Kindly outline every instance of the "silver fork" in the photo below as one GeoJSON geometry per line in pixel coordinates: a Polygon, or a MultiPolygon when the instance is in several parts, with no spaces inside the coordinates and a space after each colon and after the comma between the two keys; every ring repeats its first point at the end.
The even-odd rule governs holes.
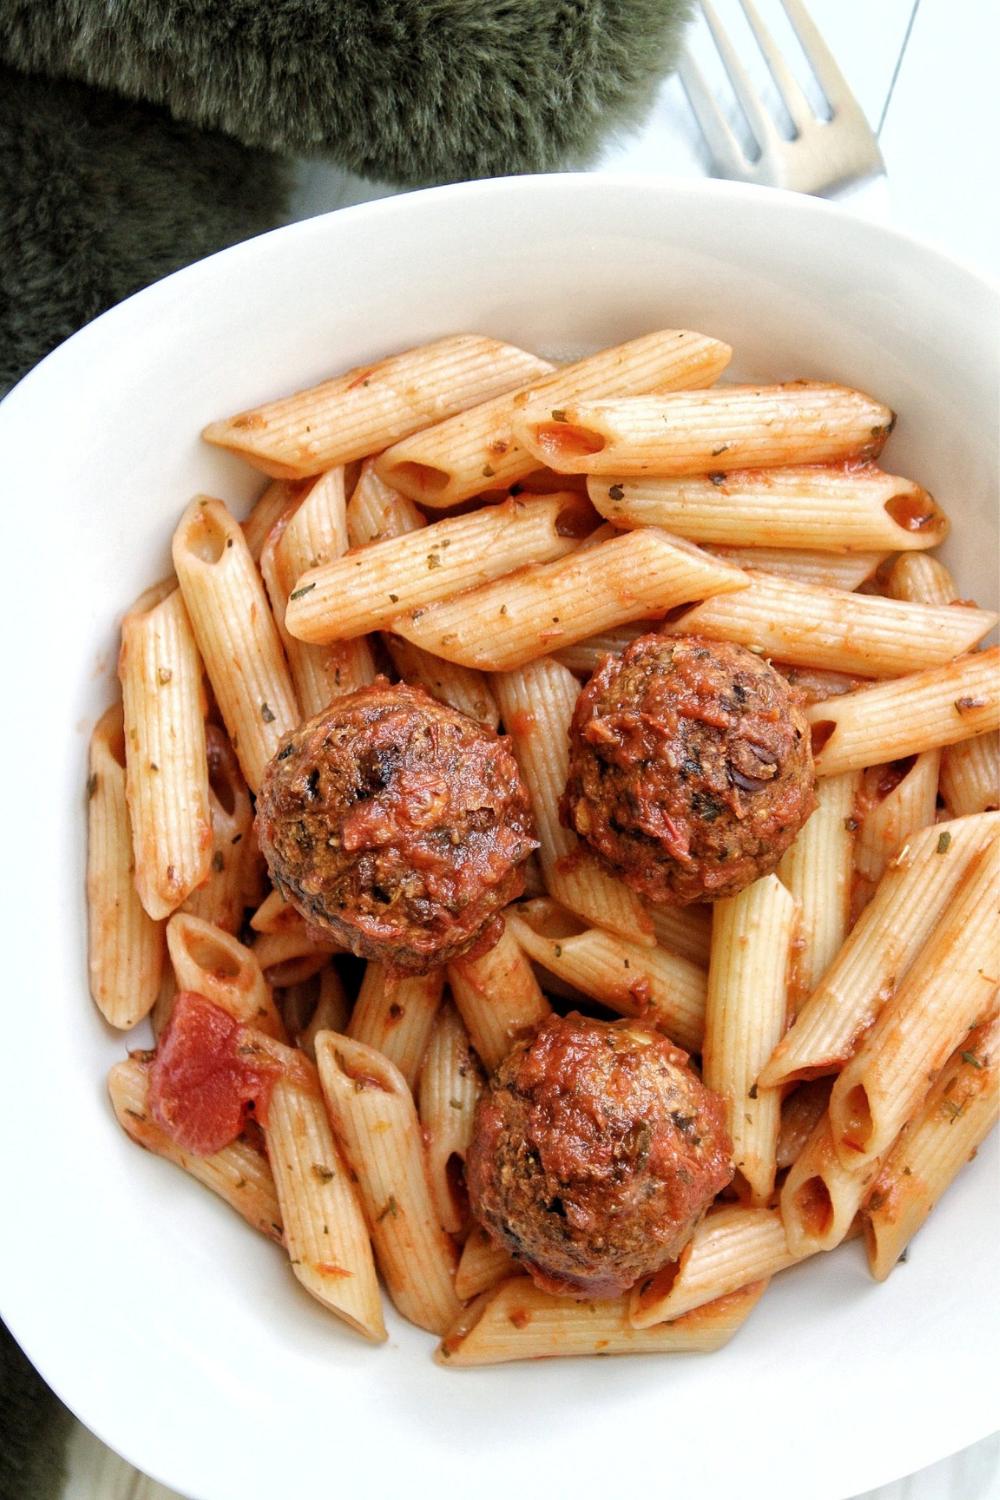
{"type": "Polygon", "coordinates": [[[784,139],[757,92],[709,0],[699,0],[720,56],[761,154],[755,161],[748,158],[722,113],[700,68],[687,50],[678,67],[679,76],[718,171],[725,178],[784,188],[821,196],[885,173],[885,165],[877,140],[837,64],[801,0],[780,0],[832,112],[829,120],[819,119],[751,0],[739,0],[797,134],[790,140],[784,139]]]}

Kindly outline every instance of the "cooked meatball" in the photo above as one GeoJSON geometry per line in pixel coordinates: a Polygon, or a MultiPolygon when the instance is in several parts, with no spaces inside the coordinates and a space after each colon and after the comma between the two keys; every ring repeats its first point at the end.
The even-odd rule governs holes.
{"type": "Polygon", "coordinates": [[[773,871],[815,806],[813,765],[808,727],[786,682],[764,659],[739,645],[694,637],[671,638],[653,634],[637,638],[620,657],[607,656],[582,692],[572,720],[569,780],[559,808],[563,822],[582,836],[626,883],[653,902],[683,904],[734,895],[758,878],[773,871]]]}
{"type": "Polygon", "coordinates": [[[523,891],[523,862],[535,847],[529,803],[509,741],[415,687],[392,686],[381,677],[374,684],[334,701],[325,711],[287,735],[264,773],[257,806],[258,837],[277,888],[312,923],[328,931],[359,955],[384,962],[394,972],[422,973],[470,950],[484,951],[500,936],[499,911],[523,891]]]}
{"type": "Polygon", "coordinates": [[[678,1256],[708,1204],[733,1177],[732,1148],[725,1128],[723,1101],[699,1081],[683,1052],[646,1022],[631,1020],[608,1023],[573,1014],[547,1019],[533,1039],[519,1044],[501,1064],[477,1107],[473,1138],[466,1165],[471,1209],[496,1243],[522,1261],[542,1290],[576,1296],[613,1297],[678,1256]]]}

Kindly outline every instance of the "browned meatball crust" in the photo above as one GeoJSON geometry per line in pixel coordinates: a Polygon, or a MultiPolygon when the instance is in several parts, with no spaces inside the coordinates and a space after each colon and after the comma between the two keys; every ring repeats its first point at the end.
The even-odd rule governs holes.
{"type": "Polygon", "coordinates": [[[382,677],[372,685],[336,700],[326,710],[287,735],[264,773],[257,805],[258,838],[277,888],[312,923],[328,931],[359,955],[384,962],[395,972],[422,973],[474,948],[480,952],[495,942],[500,932],[498,912],[523,891],[523,862],[535,846],[528,798],[508,741],[414,686],[392,686],[382,677]]]}
{"type": "Polygon", "coordinates": [[[696,637],[671,638],[653,634],[638,638],[620,657],[607,656],[582,692],[572,720],[570,772],[560,807],[562,822],[577,831],[627,884],[654,902],[682,904],[733,895],[775,868],[815,806],[813,765],[808,727],[785,680],[764,659],[739,645],[696,637]]]}
{"type": "Polygon", "coordinates": [[[723,1100],[704,1086],[689,1066],[687,1055],[646,1022],[631,1020],[608,1023],[573,1014],[547,1019],[533,1040],[520,1043],[501,1064],[477,1107],[473,1138],[466,1165],[471,1210],[497,1244],[521,1260],[542,1290],[576,1296],[613,1297],[678,1256],[708,1204],[733,1177],[732,1148],[725,1126],[723,1100]]]}

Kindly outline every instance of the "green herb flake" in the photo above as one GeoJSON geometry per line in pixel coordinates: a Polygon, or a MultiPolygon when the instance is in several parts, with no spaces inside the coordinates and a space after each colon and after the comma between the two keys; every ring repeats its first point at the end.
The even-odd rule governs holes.
{"type": "Polygon", "coordinates": [[[398,1216],[397,1204],[394,1196],[390,1195],[385,1206],[381,1212],[377,1217],[376,1222],[381,1222],[389,1213],[395,1220],[398,1216]]]}
{"type": "Polygon", "coordinates": [[[390,592],[389,597],[390,601],[394,604],[398,603],[398,595],[391,593],[390,592]]]}
{"type": "Polygon", "coordinates": [[[225,864],[224,857],[221,851],[217,850],[214,854],[212,860],[212,868],[217,873],[222,873],[225,868],[225,864]]]}
{"type": "Polygon", "coordinates": [[[748,1095],[749,1099],[756,1100],[758,1097],[758,1090],[756,1082],[751,1086],[748,1095]]]}
{"type": "Polygon", "coordinates": [[[261,706],[261,717],[264,722],[269,724],[275,722],[275,715],[265,700],[261,706]]]}
{"type": "Polygon", "coordinates": [[[313,590],[317,585],[314,583],[310,583],[293,591],[288,598],[293,601],[303,597],[313,590]]]}
{"type": "Polygon", "coordinates": [[[965,1062],[979,1070],[983,1069],[983,1063],[973,1052],[967,1051],[963,1051],[959,1054],[965,1062]]]}
{"type": "Polygon", "coordinates": [[[157,667],[157,679],[160,684],[165,685],[171,681],[172,677],[172,669],[165,667],[157,667]]]}
{"type": "Polygon", "coordinates": [[[551,417],[554,422],[561,423],[565,423],[567,420],[565,410],[561,409],[555,409],[551,411],[551,417]]]}
{"type": "Polygon", "coordinates": [[[99,779],[96,773],[92,773],[88,778],[86,784],[86,793],[89,801],[96,793],[99,783],[99,779]]]}
{"type": "Polygon", "coordinates": [[[610,487],[608,492],[610,500],[617,501],[621,501],[624,497],[624,490],[621,485],[615,484],[610,487]]]}
{"type": "Polygon", "coordinates": [[[937,843],[935,852],[938,854],[944,854],[950,846],[951,840],[951,834],[947,831],[943,831],[939,836],[937,843]]]}
{"type": "Polygon", "coordinates": [[[427,555],[427,566],[429,570],[438,569],[441,565],[441,559],[437,553],[433,552],[427,555]]]}
{"type": "Polygon", "coordinates": [[[488,478],[495,477],[495,470],[487,463],[483,468],[482,473],[483,477],[488,478]]]}
{"type": "Polygon", "coordinates": [[[310,1170],[313,1176],[319,1181],[325,1183],[333,1180],[335,1173],[330,1167],[322,1163],[312,1163],[310,1170]]]}

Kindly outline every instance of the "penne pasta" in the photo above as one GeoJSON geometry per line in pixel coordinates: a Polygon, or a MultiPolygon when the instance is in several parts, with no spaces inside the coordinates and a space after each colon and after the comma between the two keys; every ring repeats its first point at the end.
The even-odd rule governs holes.
{"type": "Polygon", "coordinates": [[[133,880],[134,854],[127,802],[123,713],[118,703],[107,710],[96,725],[91,738],[87,788],[88,810],[87,892],[89,919],[89,976],[92,998],[106,1020],[118,1029],[130,1029],[152,1009],[160,989],[165,953],[164,923],[153,920],[142,905],[133,880]]]}
{"type": "Polygon", "coordinates": [[[883,1005],[898,987],[972,862],[998,834],[1000,816],[988,814],[920,830],[894,859],[847,940],[761,1073],[760,1082],[768,1087],[838,1071],[852,1055],[858,1039],[870,1028],[883,1005]]]}
{"type": "MultiPolygon", "coordinates": [[[[454,1000],[475,1049],[488,1072],[492,1072],[517,1041],[532,1034],[552,1011],[541,989],[525,954],[506,921],[499,941],[485,952],[473,957],[463,955],[448,964],[448,979],[454,1000]]],[[[515,908],[507,908],[508,917],[515,908]]]]}
{"type": "Polygon", "coordinates": [[[384,966],[371,960],[366,966],[365,975],[345,1035],[383,1053],[401,1072],[410,1088],[414,1089],[441,1002],[444,988],[444,970],[438,969],[424,975],[409,975],[393,978],[387,976],[384,966]]]}
{"type": "Polygon", "coordinates": [[[519,409],[526,401],[538,399],[552,405],[609,392],[621,394],[712,385],[728,364],[732,351],[726,344],[686,330],[664,330],[603,351],[553,372],[548,378],[537,376],[519,396],[502,396],[393,446],[376,461],[376,472],[386,481],[427,506],[449,507],[488,488],[503,489],[525,477],[539,466],[538,459],[517,440],[513,429],[519,409]]]}
{"type": "Polygon", "coordinates": [[[232,451],[263,472],[278,478],[304,478],[381,450],[410,433],[546,374],[552,366],[511,345],[474,335],[456,335],[354,369],[310,389],[207,426],[202,434],[206,441],[232,451]]]}
{"type": "Polygon", "coordinates": [[[897,559],[888,575],[887,592],[893,598],[926,604],[947,605],[958,600],[958,592],[950,573],[938,559],[929,556],[904,554],[897,559]]]}
{"type": "Polygon", "coordinates": [[[997,943],[997,913],[1000,906],[1000,842],[994,840],[972,861],[957,890],[902,982],[879,1014],[872,1029],[839,1076],[831,1094],[829,1109],[835,1150],[842,1163],[852,1168],[874,1161],[886,1151],[902,1127],[919,1108],[934,1078],[967,1031],[986,1016],[1000,983],[997,943]]]}
{"type": "Polygon", "coordinates": [[[603,631],[566,646],[561,646],[551,653],[553,659],[579,677],[588,678],[598,667],[607,654],[620,655],[632,641],[657,629],[660,620],[643,619],[603,631]]]}
{"type": "Polygon", "coordinates": [[[317,1065],[333,1127],[353,1169],[371,1228],[376,1257],[394,1304],[404,1317],[431,1332],[444,1333],[458,1315],[461,1308],[453,1288],[457,1259],[453,1244],[438,1223],[429,1192],[419,1123],[410,1091],[398,1070],[381,1053],[334,1032],[321,1032],[316,1038],[317,1065]]]}
{"type": "Polygon", "coordinates": [[[508,926],[523,951],[562,980],[621,1015],[645,1018],[690,1053],[701,1051],[705,1014],[706,977],[703,969],[663,949],[641,947],[599,928],[584,929],[551,901],[544,899],[508,908],[508,926]]]}
{"type": "Polygon", "coordinates": [[[826,1111],[816,1125],[782,1186],[780,1208],[790,1251],[798,1257],[834,1248],[848,1235],[867,1192],[878,1171],[878,1161],[872,1161],[846,1167],[835,1150],[829,1115],[826,1111]]]}
{"type": "Polygon", "coordinates": [[[275,523],[262,550],[260,564],[302,715],[309,718],[323,711],[332,699],[373,682],[376,674],[371,650],[364,637],[317,647],[299,641],[289,634],[283,621],[290,596],[303,573],[342,556],[347,549],[343,467],[322,474],[295,504],[275,523]]]}
{"type": "Polygon", "coordinates": [[[284,1026],[254,951],[244,946],[231,934],[187,913],[176,913],[167,924],[167,945],[179,988],[205,996],[240,1021],[280,1040],[284,1039],[284,1026]]]}
{"type": "Polygon", "coordinates": [[[615,480],[603,477],[588,480],[588,494],[599,513],[622,527],[653,525],[693,541],[767,549],[798,548],[843,552],[901,552],[938,545],[948,533],[948,519],[925,490],[911,481],[887,474],[870,463],[693,473],[676,478],[654,477],[615,480]]]}
{"type": "Polygon", "coordinates": [[[776,873],[798,903],[798,927],[793,950],[792,975],[793,999],[811,994],[843,945],[849,930],[854,843],[854,808],[858,782],[857,773],[850,772],[818,782],[816,791],[817,805],[795,841],[784,855],[776,873]]]}
{"type": "Polygon", "coordinates": [[[749,1188],[751,1204],[765,1205],[774,1188],[781,1099],[780,1090],[760,1086],[758,1077],[784,1031],[791,945],[796,915],[796,900],[773,873],[754,882],[737,895],[714,902],[711,956],[706,991],[702,1069],[704,1083],[725,1099],[727,1128],[733,1144],[733,1161],[749,1188]]]}
{"type": "Polygon", "coordinates": [[[284,1068],[271,1093],[263,1126],[283,1222],[284,1240],[296,1279],[317,1300],[367,1338],[381,1343],[386,1334],[370,1239],[359,1198],[341,1152],[331,1132],[315,1068],[299,1052],[271,1043],[267,1051],[281,1060],[284,1068]]]}
{"type": "Polygon", "coordinates": [[[554,899],[590,923],[604,927],[633,942],[650,946],[655,942],[651,922],[637,895],[603,868],[574,832],[561,825],[558,804],[568,778],[569,760],[568,732],[580,687],[571,673],[550,658],[541,658],[517,670],[495,676],[492,681],[505,730],[510,737],[531,802],[539,843],[538,855],[547,889],[554,899]]]}
{"type": "Polygon", "coordinates": [[[208,878],[183,903],[182,910],[235,934],[242,928],[245,909],[255,903],[259,891],[262,861],[253,831],[254,809],[236,757],[224,732],[217,725],[207,724],[205,730],[209,785],[209,811],[212,833],[211,859],[208,878]]]}
{"type": "Polygon", "coordinates": [[[250,1142],[249,1136],[242,1136],[218,1152],[206,1157],[195,1156],[179,1147],[150,1117],[148,1101],[149,1085],[148,1066],[137,1054],[113,1065],[108,1076],[108,1090],[118,1122],[133,1141],[148,1150],[176,1164],[228,1203],[255,1229],[280,1243],[283,1239],[282,1218],[273,1176],[266,1154],[250,1142]]]}
{"type": "Polygon", "coordinates": [[[142,903],[153,919],[167,918],[211,872],[212,847],[201,662],[181,594],[171,583],[148,590],[124,616],[118,668],[123,694],[127,793],[135,854],[135,883],[142,903]]]}
{"type": "MultiPolygon", "coordinates": [[[[464,1164],[472,1137],[475,1109],[483,1087],[483,1072],[470,1045],[468,1033],[455,1007],[449,1002],[438,1011],[421,1070],[417,1099],[420,1121],[424,1137],[429,1186],[440,1225],[450,1234],[460,1235],[468,1219],[468,1203],[464,1180],[464,1164]]],[[[456,1295],[462,1296],[458,1289],[456,1274],[456,1295]]]]}
{"type": "Polygon", "coordinates": [[[916,673],[812,706],[805,714],[812,727],[816,775],[823,776],[885,762],[1000,729],[1000,648],[994,646],[932,670],[916,673]]]}
{"type": "Polygon", "coordinates": [[[481,672],[458,665],[394,635],[386,634],[383,638],[387,650],[400,679],[406,683],[423,686],[432,696],[496,731],[499,726],[499,710],[485,675],[481,672]]]}
{"type": "Polygon", "coordinates": [[[707,970],[711,947],[712,909],[710,905],[693,904],[683,907],[649,905],[648,910],[658,946],[707,970]]]}
{"type": "Polygon", "coordinates": [[[940,788],[947,810],[952,817],[975,814],[1000,807],[1000,734],[995,730],[971,739],[959,741],[944,747],[941,755],[940,788]]]}
{"type": "Polygon", "coordinates": [[[873,551],[839,553],[799,549],[758,546],[732,546],[706,545],[702,549],[741,569],[780,576],[808,584],[852,592],[872,577],[890,554],[873,551]]]}
{"type": "Polygon", "coordinates": [[[634,619],[662,613],[682,602],[744,587],[747,575],[651,527],[580,550],[559,560],[537,564],[459,596],[397,616],[392,623],[393,631],[427,650],[468,667],[491,671],[510,671],[552,650],[634,619]]]}
{"type": "Polygon", "coordinates": [[[827,1076],[798,1083],[782,1100],[781,1125],[776,1155],[778,1172],[787,1171],[798,1159],[815,1127],[826,1110],[833,1081],[833,1077],[827,1076]]]}
{"type": "Polygon", "coordinates": [[[578,1301],[541,1292],[527,1277],[517,1276],[489,1290],[467,1308],[446,1335],[434,1356],[437,1364],[459,1367],[479,1366],[516,1360],[579,1356],[588,1354],[705,1353],[719,1349],[733,1336],[762,1296],[767,1284],[765,1279],[730,1293],[667,1324],[638,1329],[628,1321],[628,1299],[578,1301]]]}
{"type": "Polygon", "coordinates": [[[282,515],[301,498],[308,488],[308,480],[274,480],[263,492],[242,525],[245,540],[254,562],[258,565],[264,545],[272,528],[282,515]]]}
{"type": "Polygon", "coordinates": [[[455,1280],[456,1294],[462,1302],[468,1301],[502,1281],[519,1274],[520,1268],[507,1252],[495,1246],[486,1231],[480,1226],[474,1224],[462,1249],[455,1280]]]}
{"type": "Polygon", "coordinates": [[[287,629],[298,639],[320,645],[388,626],[402,611],[425,608],[439,600],[507,573],[526,563],[554,559],[573,549],[575,541],[559,527],[579,499],[565,495],[507,503],[458,517],[360,549],[303,575],[293,591],[286,615],[287,629]]]}
{"type": "Polygon", "coordinates": [[[428,522],[414,502],[383,481],[374,470],[374,460],[368,459],[363,463],[359,478],[346,509],[346,518],[349,544],[351,548],[356,548],[423,528],[428,522]]]}
{"type": "MultiPolygon", "coordinates": [[[[890,859],[912,833],[935,822],[937,814],[937,798],[941,752],[935,748],[921,753],[896,785],[866,813],[861,822],[856,841],[855,862],[859,874],[874,884],[880,879],[890,859]]],[[[824,787],[832,778],[827,778],[819,784],[824,787]]]]}
{"type": "Polygon", "coordinates": [[[948,1061],[917,1115],[902,1133],[883,1166],[864,1204],[865,1236],[872,1273],[876,1280],[884,1280],[941,1196],[996,1123],[1000,1106],[998,1021],[996,1017],[971,1032],[948,1061]]]}
{"type": "Polygon", "coordinates": [[[173,557],[193,631],[232,743],[250,790],[256,794],[265,763],[276,753],[281,736],[295,727],[301,718],[265,590],[239,527],[221,501],[198,497],[189,504],[173,537],[173,557]]]}
{"type": "Polygon", "coordinates": [[[720,460],[728,468],[768,468],[877,458],[896,420],[891,410],[860,392],[816,382],[798,381],[776,386],[719,386],[714,389],[607,400],[574,400],[558,404],[534,397],[517,415],[513,436],[541,462],[558,472],[634,477],[649,474],[669,476],[718,472],[720,460]]]}
{"type": "Polygon", "coordinates": [[[328,962],[310,982],[319,986],[316,1005],[308,1024],[297,1038],[297,1044],[315,1064],[315,1039],[319,1032],[325,1030],[345,1032],[350,1017],[351,1006],[338,971],[332,962],[328,962]]]}
{"type": "Polygon", "coordinates": [[[892,676],[938,666],[971,649],[997,622],[999,617],[991,611],[914,604],[825,588],[767,574],[748,572],[749,586],[736,593],[718,595],[694,606],[662,628],[666,634],[700,635],[737,642],[794,663],[875,677],[892,676]]]}
{"type": "Polygon", "coordinates": [[[757,1281],[764,1280],[795,1263],[797,1258],[789,1249],[781,1217],[776,1208],[735,1206],[712,1209],[701,1221],[677,1260],[635,1286],[630,1294],[629,1317],[633,1328],[648,1328],[677,1319],[691,1311],[757,1281]]]}

